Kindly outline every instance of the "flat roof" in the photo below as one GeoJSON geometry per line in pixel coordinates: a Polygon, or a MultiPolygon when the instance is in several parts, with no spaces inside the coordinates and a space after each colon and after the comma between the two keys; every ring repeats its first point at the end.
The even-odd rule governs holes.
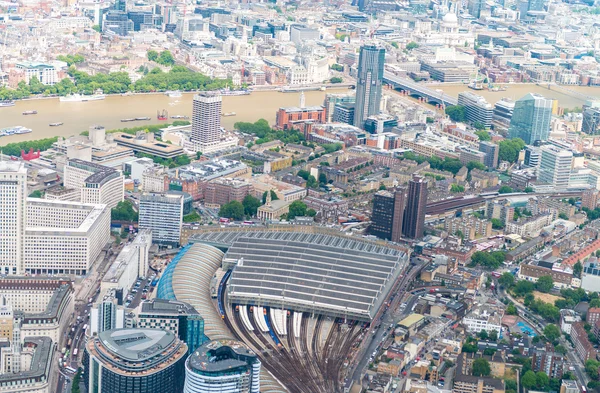
{"type": "Polygon", "coordinates": [[[423,315],[415,313],[413,313],[398,323],[402,326],[406,327],[410,327],[415,324],[421,321],[424,317],[423,315]]]}
{"type": "Polygon", "coordinates": [[[88,215],[79,224],[78,228],[50,227],[41,227],[27,226],[25,229],[27,234],[39,234],[61,232],[61,236],[80,236],[87,233],[98,220],[102,213],[103,214],[107,207],[105,204],[83,204],[79,202],[73,202],[57,200],[49,200],[37,198],[27,198],[27,204],[31,206],[40,205],[49,208],[55,208],[84,209],[88,211],[88,215]]]}
{"type": "Polygon", "coordinates": [[[201,373],[208,373],[233,372],[237,369],[244,369],[259,361],[255,353],[244,344],[238,341],[230,340],[218,340],[214,341],[210,341],[204,344],[191,355],[188,361],[188,365],[191,369],[199,371],[201,373]]]}
{"type": "Polygon", "coordinates": [[[164,330],[156,329],[135,329],[116,329],[100,332],[98,336],[104,346],[119,357],[132,362],[142,362],[159,354],[175,341],[176,338],[173,333],[164,330]]]}

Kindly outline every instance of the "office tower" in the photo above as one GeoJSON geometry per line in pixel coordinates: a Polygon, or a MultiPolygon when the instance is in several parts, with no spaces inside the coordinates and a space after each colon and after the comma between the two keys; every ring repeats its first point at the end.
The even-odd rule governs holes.
{"type": "Polygon", "coordinates": [[[483,141],[479,143],[479,151],[484,153],[484,165],[489,168],[496,168],[498,165],[499,145],[489,141],[483,141]]]}
{"type": "Polygon", "coordinates": [[[142,328],[162,329],[171,332],[186,343],[190,354],[193,352],[205,342],[204,329],[204,320],[199,314],[194,307],[184,302],[172,300],[154,299],[152,300],[143,302],[137,318],[137,327],[142,328]]]}
{"type": "Polygon", "coordinates": [[[371,220],[372,222],[370,229],[371,234],[380,238],[397,242],[399,241],[402,235],[402,227],[403,223],[406,194],[406,189],[402,187],[391,192],[383,190],[375,194],[373,202],[373,212],[371,220]]]}
{"type": "Polygon", "coordinates": [[[23,246],[26,223],[27,174],[27,170],[22,162],[14,161],[0,161],[0,235],[2,240],[0,242],[0,274],[23,274],[23,246]]]}
{"type": "Polygon", "coordinates": [[[124,176],[118,171],[110,167],[78,159],[70,159],[64,167],[64,176],[63,183],[65,188],[79,190],[80,194],[78,201],[84,203],[101,204],[105,204],[111,209],[116,207],[119,202],[123,201],[124,197],[124,176]]]}
{"type": "Polygon", "coordinates": [[[539,147],[533,146],[526,146],[524,150],[525,152],[524,162],[524,166],[529,167],[539,167],[541,158],[541,150],[539,147]]]}
{"type": "Polygon", "coordinates": [[[555,189],[567,189],[569,182],[569,178],[571,173],[573,157],[573,153],[567,150],[561,149],[553,145],[546,145],[541,148],[541,156],[538,180],[543,183],[547,183],[553,185],[555,189]]]}
{"type": "Polygon", "coordinates": [[[91,335],[97,334],[105,331],[124,327],[125,315],[125,310],[123,306],[118,305],[118,301],[116,297],[110,296],[98,303],[91,309],[90,316],[90,331],[91,335]]]}
{"type": "Polygon", "coordinates": [[[320,34],[318,29],[309,28],[297,25],[295,25],[290,28],[290,40],[297,45],[305,43],[307,41],[314,40],[319,40],[320,34]]]}
{"type": "Polygon", "coordinates": [[[126,12],[122,11],[110,10],[105,16],[103,22],[103,26],[102,31],[105,33],[109,31],[120,36],[127,36],[130,32],[134,30],[134,26],[133,21],[129,20],[126,12]]]}
{"type": "Polygon", "coordinates": [[[467,91],[459,93],[458,98],[458,105],[465,107],[465,114],[468,121],[475,123],[480,123],[486,128],[490,128],[492,124],[493,112],[493,107],[486,101],[484,97],[478,95],[467,91]]]}
{"type": "Polygon", "coordinates": [[[335,105],[333,116],[333,122],[342,123],[352,125],[354,125],[355,107],[355,103],[339,103],[335,105]]]}
{"type": "Polygon", "coordinates": [[[481,15],[481,11],[485,9],[486,4],[485,0],[468,0],[468,10],[470,15],[478,19],[479,19],[481,15]]]}
{"type": "Polygon", "coordinates": [[[528,11],[544,11],[545,9],[545,0],[528,0],[528,11]]]}
{"type": "Polygon", "coordinates": [[[495,130],[507,130],[510,124],[514,111],[515,102],[507,98],[503,98],[497,102],[494,106],[492,118],[495,130]]]}
{"type": "Polygon", "coordinates": [[[509,130],[510,138],[520,138],[527,144],[532,144],[537,141],[544,141],[548,139],[550,128],[550,123],[552,114],[553,100],[544,97],[538,94],[530,93],[515,102],[514,112],[510,123],[509,130]]]}
{"type": "Polygon", "coordinates": [[[371,45],[367,45],[360,48],[356,92],[356,101],[354,119],[354,126],[358,127],[362,129],[365,121],[369,116],[378,114],[380,106],[385,57],[385,49],[371,45]]]}
{"type": "MultiPolygon", "coordinates": [[[[325,118],[324,123],[330,123],[335,120],[333,120],[336,105],[341,103],[354,104],[355,100],[355,96],[343,94],[326,94],[323,105],[325,109],[325,118]]],[[[352,109],[354,106],[352,104],[352,109]]]]}
{"type": "Polygon", "coordinates": [[[222,99],[220,95],[210,92],[202,92],[194,96],[193,102],[192,129],[191,137],[192,141],[207,144],[215,143],[219,141],[219,137],[221,125],[220,121],[222,109],[222,99]]]}
{"type": "Polygon", "coordinates": [[[599,193],[597,189],[590,189],[583,191],[582,196],[582,205],[581,203],[582,208],[587,208],[591,210],[593,210],[597,207],[598,203],[598,195],[599,193]]]}
{"type": "Polygon", "coordinates": [[[406,199],[406,205],[404,214],[403,229],[403,233],[405,237],[416,239],[422,238],[424,233],[426,206],[428,193],[427,186],[427,182],[424,177],[415,175],[409,182],[408,191],[406,199]]]}
{"type": "Polygon", "coordinates": [[[600,101],[594,101],[588,100],[583,107],[583,114],[582,131],[588,134],[592,135],[596,135],[600,134],[600,101]]]}
{"type": "Polygon", "coordinates": [[[177,247],[179,244],[182,224],[183,212],[184,196],[180,194],[165,194],[145,193],[140,197],[139,210],[139,229],[152,229],[152,242],[159,245],[177,247]]]}
{"type": "Polygon", "coordinates": [[[218,393],[222,392],[239,393],[260,393],[260,377],[261,363],[256,354],[243,343],[231,340],[218,340],[205,343],[190,356],[185,363],[185,378],[184,393],[218,393]]]}
{"type": "Polygon", "coordinates": [[[104,331],[87,341],[83,358],[84,376],[83,380],[88,392],[101,393],[114,393],[118,392],[139,393],[165,393],[182,392],[185,378],[185,360],[187,353],[187,345],[176,337],[173,333],[157,329],[142,329],[126,328],[104,331]]]}

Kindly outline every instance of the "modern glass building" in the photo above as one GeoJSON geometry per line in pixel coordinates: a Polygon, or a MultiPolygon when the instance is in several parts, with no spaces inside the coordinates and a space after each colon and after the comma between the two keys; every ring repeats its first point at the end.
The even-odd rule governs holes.
{"type": "Polygon", "coordinates": [[[356,92],[356,101],[354,117],[354,126],[358,127],[362,129],[366,120],[369,116],[378,114],[380,111],[380,104],[382,93],[382,87],[385,58],[385,49],[372,45],[367,45],[360,48],[356,92]]]}
{"type": "Polygon", "coordinates": [[[582,131],[590,135],[596,135],[600,134],[600,101],[587,101],[583,107],[583,114],[582,131]]]}
{"type": "Polygon", "coordinates": [[[370,233],[382,239],[398,242],[402,235],[403,218],[405,205],[406,193],[406,188],[400,188],[394,192],[384,191],[380,191],[374,196],[373,205],[372,223],[370,227],[370,233]]]}
{"type": "Polygon", "coordinates": [[[97,337],[92,338],[86,343],[83,361],[85,373],[84,383],[89,393],[114,393],[118,392],[137,393],[168,393],[179,392],[183,390],[185,370],[185,361],[188,351],[187,345],[170,332],[157,329],[115,329],[99,333],[97,337]]]}
{"type": "Polygon", "coordinates": [[[415,175],[409,182],[407,197],[407,201],[404,215],[403,226],[403,232],[406,237],[414,239],[422,238],[424,234],[425,218],[425,212],[428,192],[426,179],[423,177],[415,175]]]}
{"type": "Polygon", "coordinates": [[[465,107],[465,114],[468,121],[475,123],[477,122],[483,124],[486,128],[490,128],[492,124],[493,114],[493,106],[487,102],[484,97],[467,91],[459,93],[458,98],[458,105],[465,107]]]}
{"type": "Polygon", "coordinates": [[[571,173],[573,157],[573,152],[550,145],[546,145],[541,148],[541,156],[538,180],[544,183],[551,184],[557,189],[564,189],[568,188],[571,173]]]}
{"type": "Polygon", "coordinates": [[[187,360],[185,364],[185,371],[186,375],[183,393],[258,393],[260,389],[260,375],[261,363],[256,354],[241,342],[230,340],[209,341],[194,352],[187,360]]]}
{"type": "Polygon", "coordinates": [[[514,112],[510,123],[509,132],[510,138],[520,138],[527,144],[532,144],[537,141],[544,141],[548,139],[552,114],[553,100],[534,93],[530,93],[515,102],[514,112]]]}
{"type": "Polygon", "coordinates": [[[176,335],[188,345],[188,351],[190,354],[207,340],[204,334],[204,320],[194,308],[188,303],[173,300],[153,299],[153,300],[142,302],[140,311],[137,317],[137,327],[167,330],[176,335]]]}

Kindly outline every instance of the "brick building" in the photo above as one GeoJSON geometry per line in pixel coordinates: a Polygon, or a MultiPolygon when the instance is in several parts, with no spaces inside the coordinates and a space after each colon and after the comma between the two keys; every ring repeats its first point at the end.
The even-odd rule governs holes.
{"type": "Polygon", "coordinates": [[[294,128],[292,123],[300,121],[312,120],[318,123],[322,123],[325,122],[325,108],[321,106],[312,106],[308,107],[295,107],[279,108],[279,109],[276,115],[276,128],[284,130],[294,128]]]}
{"type": "Polygon", "coordinates": [[[221,178],[210,182],[206,185],[204,194],[205,204],[208,207],[217,207],[235,200],[241,203],[245,197],[253,192],[253,188],[251,184],[243,180],[226,178],[221,178]]]}

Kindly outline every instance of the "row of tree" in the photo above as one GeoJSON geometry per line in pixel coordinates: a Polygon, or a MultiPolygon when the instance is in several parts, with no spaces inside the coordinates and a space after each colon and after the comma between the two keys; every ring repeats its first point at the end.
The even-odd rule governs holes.
{"type": "Polygon", "coordinates": [[[286,144],[289,143],[298,144],[305,141],[304,135],[299,131],[294,129],[290,130],[274,130],[265,119],[260,119],[253,123],[249,122],[236,122],[233,127],[243,133],[254,135],[258,138],[255,142],[257,144],[261,144],[275,140],[279,140],[286,144]]]}

